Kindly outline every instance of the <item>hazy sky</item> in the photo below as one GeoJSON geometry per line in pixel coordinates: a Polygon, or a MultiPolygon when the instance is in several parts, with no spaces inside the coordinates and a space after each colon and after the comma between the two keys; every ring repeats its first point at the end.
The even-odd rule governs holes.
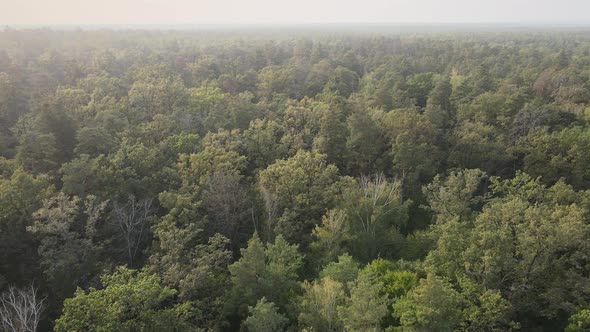
{"type": "Polygon", "coordinates": [[[223,23],[321,23],[365,22],[386,23],[398,23],[417,22],[421,23],[456,22],[535,22],[590,23],[590,0],[0,0],[0,25],[13,24],[200,24],[223,23]]]}

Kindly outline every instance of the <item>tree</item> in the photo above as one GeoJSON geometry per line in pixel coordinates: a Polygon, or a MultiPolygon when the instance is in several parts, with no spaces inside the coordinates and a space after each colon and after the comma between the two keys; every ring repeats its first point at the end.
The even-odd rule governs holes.
{"type": "Polygon", "coordinates": [[[211,227],[212,232],[221,234],[228,238],[232,247],[236,249],[246,242],[243,236],[250,233],[252,216],[254,213],[253,203],[248,189],[242,176],[238,173],[233,171],[221,169],[213,172],[208,180],[203,193],[203,206],[207,213],[211,227]]]}
{"type": "Polygon", "coordinates": [[[575,202],[568,193],[574,190],[561,182],[548,189],[540,184],[539,180],[519,172],[515,178],[507,180],[491,179],[493,196],[475,218],[458,218],[432,227],[436,245],[426,258],[427,270],[438,274],[460,286],[470,309],[464,315],[475,315],[476,319],[464,318],[467,325],[478,327],[471,322],[483,321],[498,326],[509,326],[513,317],[525,317],[520,323],[530,326],[537,324],[555,324],[557,329],[565,323],[555,319],[559,312],[573,313],[575,304],[582,305],[586,279],[580,275],[585,269],[572,268],[579,265],[580,253],[588,252],[585,236],[589,229],[582,216],[586,213],[585,203],[575,202]]]}
{"type": "Polygon", "coordinates": [[[153,211],[152,204],[154,200],[150,199],[136,200],[135,196],[130,195],[126,204],[122,206],[116,202],[114,203],[113,210],[115,222],[121,232],[125,246],[125,251],[127,258],[128,266],[132,268],[138,252],[144,243],[146,234],[150,228],[148,224],[150,216],[153,211]]]}
{"type": "Polygon", "coordinates": [[[583,152],[590,147],[590,130],[579,127],[573,127],[551,133],[547,133],[541,130],[532,131],[529,135],[523,137],[517,142],[516,152],[522,153],[524,165],[523,170],[533,176],[542,176],[544,182],[550,184],[557,182],[561,177],[565,178],[567,182],[573,185],[577,188],[586,188],[590,182],[590,174],[585,166],[588,162],[587,155],[583,152]]]}
{"type": "Polygon", "coordinates": [[[151,331],[186,331],[191,329],[185,319],[185,307],[182,303],[175,305],[171,303],[176,291],[160,284],[159,278],[144,271],[140,272],[119,267],[112,274],[101,276],[103,289],[90,288],[88,293],[79,288],[76,291],[74,297],[65,300],[62,315],[56,320],[55,331],[151,331]]]}
{"type": "Polygon", "coordinates": [[[413,75],[407,81],[408,90],[410,98],[415,100],[417,106],[422,107],[426,106],[427,99],[431,91],[434,87],[433,80],[433,72],[426,72],[413,75]]]}
{"type": "Polygon", "coordinates": [[[338,307],[343,303],[345,296],[343,285],[339,282],[333,280],[329,277],[325,277],[318,282],[309,283],[304,281],[303,285],[304,293],[301,298],[300,307],[299,322],[300,326],[309,328],[315,331],[324,331],[328,332],[335,331],[340,331],[342,328],[342,322],[338,312],[338,307]]]}
{"type": "Polygon", "coordinates": [[[40,243],[38,250],[44,275],[51,286],[53,297],[60,300],[70,295],[74,290],[76,285],[84,285],[85,281],[92,279],[101,269],[101,261],[100,257],[101,247],[97,240],[100,225],[103,220],[103,213],[107,205],[107,201],[100,202],[93,196],[89,196],[82,200],[76,196],[70,197],[62,193],[58,194],[43,201],[43,207],[33,214],[35,222],[26,229],[34,235],[40,243]]]}
{"type": "Polygon", "coordinates": [[[424,114],[419,113],[413,109],[399,109],[385,114],[382,124],[388,136],[391,148],[391,153],[393,157],[393,169],[394,173],[402,177],[408,190],[414,197],[421,184],[428,182],[437,173],[441,161],[439,149],[436,144],[436,135],[431,123],[427,119],[424,114]]]}
{"type": "Polygon", "coordinates": [[[95,128],[89,127],[83,127],[77,133],[77,144],[74,151],[77,155],[86,154],[95,157],[101,154],[107,154],[114,149],[116,142],[110,134],[102,127],[95,128]]]}
{"type": "Polygon", "coordinates": [[[55,137],[51,134],[42,134],[31,132],[21,136],[16,158],[18,162],[25,170],[37,173],[46,173],[55,169],[58,164],[55,137]]]}
{"type": "Polygon", "coordinates": [[[203,244],[199,238],[201,231],[192,227],[184,228],[175,227],[167,220],[157,225],[154,231],[157,240],[152,248],[154,252],[149,259],[149,270],[161,277],[163,284],[167,286],[178,290],[178,299],[191,302],[191,315],[187,319],[197,326],[213,329],[223,325],[223,311],[225,304],[225,294],[230,285],[228,266],[231,262],[232,254],[229,248],[229,240],[218,234],[211,237],[203,244]]]}
{"type": "Polygon", "coordinates": [[[72,158],[74,149],[76,144],[76,139],[77,125],[65,111],[61,105],[57,104],[45,104],[41,110],[37,115],[34,123],[35,131],[41,134],[54,136],[55,142],[55,155],[57,159],[56,161],[61,163],[68,161],[72,158]]]}
{"type": "Polygon", "coordinates": [[[290,245],[280,235],[276,237],[275,242],[265,247],[258,237],[257,232],[248,242],[247,248],[241,250],[242,257],[228,267],[231,275],[232,288],[229,295],[228,304],[229,309],[240,316],[245,316],[247,312],[245,305],[255,305],[258,300],[264,297],[284,309],[289,301],[289,295],[297,286],[298,272],[302,265],[302,257],[297,250],[299,245],[290,245]]]}
{"type": "Polygon", "coordinates": [[[315,226],[312,233],[313,241],[310,246],[311,253],[318,266],[323,266],[331,262],[345,252],[347,242],[350,238],[350,234],[347,230],[347,216],[345,211],[341,210],[329,210],[325,216],[323,216],[321,224],[315,226]]]}
{"type": "Polygon", "coordinates": [[[428,275],[428,278],[420,280],[420,285],[412,290],[405,296],[397,300],[393,306],[395,316],[399,317],[402,326],[422,331],[453,331],[458,327],[461,322],[462,314],[462,300],[460,294],[458,293],[442,280],[434,275],[428,275]]]}
{"type": "Polygon", "coordinates": [[[585,332],[590,331],[590,310],[586,309],[582,309],[570,317],[568,321],[569,323],[565,329],[566,332],[585,332]]]}
{"type": "Polygon", "coordinates": [[[335,92],[342,96],[346,98],[347,97],[358,89],[359,77],[357,73],[347,68],[340,66],[338,66],[332,73],[329,79],[324,88],[325,90],[335,92]]]}
{"type": "Polygon", "coordinates": [[[390,261],[379,258],[374,260],[363,269],[363,273],[368,274],[374,282],[382,283],[381,293],[386,294],[392,301],[405,295],[412,289],[418,285],[419,281],[418,275],[414,272],[406,269],[408,267],[403,267],[403,261],[398,261],[399,264],[395,264],[390,261]]]}
{"type": "Polygon", "coordinates": [[[469,220],[473,218],[478,208],[483,202],[483,198],[482,186],[487,179],[487,175],[478,169],[472,170],[465,170],[457,172],[451,172],[443,181],[438,174],[429,185],[424,186],[422,190],[429,204],[429,208],[435,215],[436,223],[443,223],[457,218],[461,220],[469,220]]]}
{"type": "Polygon", "coordinates": [[[388,313],[388,307],[389,301],[386,295],[381,294],[382,286],[380,283],[376,283],[372,281],[369,274],[364,273],[360,273],[357,279],[349,284],[350,292],[350,296],[343,305],[338,308],[339,314],[343,322],[346,331],[381,331],[381,322],[388,313]]]}
{"type": "Polygon", "coordinates": [[[26,228],[34,223],[32,214],[43,206],[43,200],[53,195],[55,189],[50,183],[49,177],[44,175],[35,176],[27,173],[21,168],[17,168],[0,177],[0,273],[6,278],[8,282],[15,283],[32,280],[38,272],[38,261],[37,250],[34,239],[26,228]]]}
{"type": "Polygon", "coordinates": [[[270,100],[277,94],[284,94],[292,98],[300,98],[302,95],[302,88],[303,84],[298,84],[297,79],[297,67],[293,65],[282,66],[272,65],[264,68],[258,73],[258,80],[257,89],[259,92],[261,97],[270,100]]]}
{"type": "Polygon", "coordinates": [[[453,145],[448,156],[448,164],[452,167],[472,169],[480,169],[490,175],[504,175],[513,167],[512,156],[506,148],[506,144],[503,143],[504,138],[496,127],[478,122],[465,121],[460,124],[451,139],[453,145]]]}
{"type": "Polygon", "coordinates": [[[338,257],[338,262],[332,262],[326,265],[320,273],[320,278],[329,277],[333,280],[341,283],[346,286],[350,282],[356,280],[359,273],[359,263],[355,261],[349,254],[344,254],[338,257]]]}
{"type": "Polygon", "coordinates": [[[245,147],[249,161],[253,164],[256,169],[264,169],[276,161],[287,157],[287,148],[282,143],[282,139],[285,129],[281,124],[276,121],[269,119],[256,119],[250,123],[249,128],[243,132],[243,136],[245,147]]]}
{"type": "Polygon", "coordinates": [[[322,113],[320,120],[320,128],[318,133],[313,142],[314,149],[320,153],[325,154],[328,162],[337,166],[340,170],[344,170],[345,168],[344,158],[346,154],[346,143],[347,131],[345,119],[345,113],[335,105],[323,103],[318,108],[322,113]]]}
{"type": "Polygon", "coordinates": [[[36,332],[46,306],[45,302],[45,298],[40,298],[37,294],[38,291],[32,283],[25,288],[21,289],[11,286],[0,295],[0,325],[5,331],[24,332],[36,332]]]}
{"type": "Polygon", "coordinates": [[[270,238],[276,234],[282,235],[286,239],[299,243],[307,243],[307,238],[313,227],[318,223],[325,212],[333,203],[338,177],[338,172],[335,166],[327,164],[325,155],[309,152],[299,151],[294,157],[279,161],[260,172],[260,185],[267,208],[269,217],[265,231],[266,235],[270,238]]]}
{"type": "Polygon", "coordinates": [[[409,202],[402,203],[401,181],[389,182],[381,172],[373,176],[361,176],[355,185],[343,188],[343,205],[347,212],[347,230],[351,239],[350,244],[350,250],[357,259],[367,262],[381,255],[389,255],[396,246],[395,240],[399,235],[399,228],[407,222],[409,202]]]}
{"type": "Polygon", "coordinates": [[[8,70],[0,70],[0,151],[0,155],[9,156],[13,156],[17,140],[15,136],[10,132],[10,128],[16,124],[19,117],[23,115],[27,109],[26,106],[26,101],[24,92],[22,88],[19,88],[19,84],[17,78],[7,72],[8,70]]]}
{"type": "Polygon", "coordinates": [[[152,76],[151,68],[145,68],[139,73],[142,77],[135,81],[128,92],[130,105],[134,110],[138,119],[144,119],[151,120],[157,113],[170,114],[179,109],[186,107],[188,96],[186,89],[182,81],[179,77],[172,77],[158,73],[152,76]]]}
{"type": "Polygon", "coordinates": [[[356,110],[347,118],[347,126],[349,134],[346,142],[347,160],[347,169],[348,173],[354,176],[359,176],[363,174],[369,174],[377,172],[384,171],[387,159],[385,139],[382,135],[379,127],[366,110],[356,110]]]}
{"type": "Polygon", "coordinates": [[[284,331],[288,321],[286,317],[278,312],[278,308],[272,302],[268,302],[264,296],[263,298],[258,301],[255,307],[249,306],[250,316],[243,322],[250,332],[277,332],[284,331]]]}

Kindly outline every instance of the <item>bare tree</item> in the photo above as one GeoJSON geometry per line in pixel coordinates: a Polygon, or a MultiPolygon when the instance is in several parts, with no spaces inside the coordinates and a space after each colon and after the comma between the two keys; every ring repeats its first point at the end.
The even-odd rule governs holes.
{"type": "Polygon", "coordinates": [[[39,298],[37,295],[37,290],[32,283],[31,285],[21,289],[11,286],[0,296],[0,325],[4,331],[19,332],[34,332],[36,331],[43,312],[45,308],[45,298],[39,298]]]}
{"type": "Polygon", "coordinates": [[[376,229],[377,219],[379,215],[385,214],[395,207],[396,202],[401,202],[401,186],[399,180],[389,184],[383,173],[377,173],[372,177],[362,175],[358,181],[361,194],[361,198],[359,204],[352,205],[352,208],[362,226],[363,231],[374,237],[376,229]]]}
{"type": "Polygon", "coordinates": [[[264,233],[266,236],[266,240],[269,241],[272,239],[273,228],[278,211],[278,199],[275,194],[268,190],[264,185],[260,184],[260,192],[262,193],[262,197],[264,201],[267,214],[266,223],[264,227],[264,233]]]}
{"type": "Polygon", "coordinates": [[[247,189],[242,183],[242,176],[235,172],[221,169],[215,172],[209,177],[203,197],[203,203],[208,215],[211,219],[214,232],[220,233],[230,239],[232,247],[239,243],[240,235],[244,232],[243,228],[250,215],[252,203],[248,199],[248,193],[247,189]]]}
{"type": "Polygon", "coordinates": [[[144,240],[145,234],[148,228],[147,226],[148,218],[153,212],[152,206],[153,202],[153,199],[149,199],[137,200],[134,195],[129,195],[128,202],[124,205],[120,205],[115,202],[113,209],[116,223],[121,230],[126,247],[125,249],[129,266],[132,267],[136,256],[144,240]]]}

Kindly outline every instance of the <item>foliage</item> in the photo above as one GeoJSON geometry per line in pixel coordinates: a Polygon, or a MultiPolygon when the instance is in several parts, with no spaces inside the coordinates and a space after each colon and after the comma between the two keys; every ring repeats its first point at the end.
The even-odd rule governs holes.
{"type": "Polygon", "coordinates": [[[101,30],[5,29],[0,32],[0,289],[18,291],[35,284],[46,308],[37,319],[37,330],[104,331],[188,330],[441,331],[575,331],[588,329],[590,230],[590,127],[590,39],[587,29],[494,30],[490,32],[423,31],[413,27],[401,32],[372,27],[361,33],[292,29],[264,32],[101,30]]]}
{"type": "Polygon", "coordinates": [[[250,316],[245,320],[245,324],[249,331],[256,332],[268,332],[283,331],[288,320],[285,316],[277,312],[277,307],[272,302],[268,302],[264,297],[258,301],[255,307],[249,306],[250,316]]]}
{"type": "Polygon", "coordinates": [[[65,299],[63,312],[60,318],[56,321],[55,331],[85,331],[89,330],[100,331],[159,331],[163,329],[170,331],[184,331],[189,329],[183,318],[183,307],[166,305],[176,294],[176,290],[165,287],[160,284],[159,278],[146,272],[137,272],[120,266],[112,275],[105,275],[101,278],[104,289],[91,288],[88,293],[78,288],[73,298],[65,299]]]}

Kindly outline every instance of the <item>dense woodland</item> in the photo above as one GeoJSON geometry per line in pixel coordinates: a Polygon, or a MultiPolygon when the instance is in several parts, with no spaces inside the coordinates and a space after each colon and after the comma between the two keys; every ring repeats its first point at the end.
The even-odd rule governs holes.
{"type": "Polygon", "coordinates": [[[590,331],[590,33],[571,30],[499,32],[386,33],[285,33],[269,34],[189,31],[21,30],[7,28],[0,31],[0,325],[5,331],[510,331],[590,331]]]}

